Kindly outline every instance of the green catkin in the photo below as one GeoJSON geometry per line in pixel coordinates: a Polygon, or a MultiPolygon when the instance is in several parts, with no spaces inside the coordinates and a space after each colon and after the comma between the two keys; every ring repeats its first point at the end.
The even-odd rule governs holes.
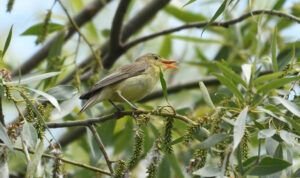
{"type": "Polygon", "coordinates": [[[195,169],[197,169],[201,168],[205,165],[207,156],[207,150],[203,149],[197,149],[194,154],[194,157],[196,161],[197,159],[197,164],[195,165],[195,169]]]}
{"type": "Polygon", "coordinates": [[[245,132],[245,133],[242,139],[241,144],[242,158],[243,162],[244,161],[247,159],[248,159],[249,146],[248,145],[248,132],[245,132]]]}
{"type": "Polygon", "coordinates": [[[135,139],[134,149],[133,153],[127,165],[128,170],[130,170],[134,168],[140,158],[143,151],[143,144],[144,140],[143,136],[143,132],[139,127],[135,132],[135,136],[134,141],[135,139]]]}
{"type": "Polygon", "coordinates": [[[194,137],[193,135],[198,132],[202,124],[200,123],[197,124],[189,126],[189,128],[188,128],[186,133],[184,137],[184,141],[185,143],[189,143],[193,138],[194,137]]]}
{"type": "Polygon", "coordinates": [[[167,120],[165,128],[164,139],[163,138],[164,151],[169,154],[171,154],[173,151],[172,144],[171,146],[172,138],[172,132],[174,120],[174,118],[170,117],[168,117],[167,120]]]}
{"type": "Polygon", "coordinates": [[[123,178],[125,175],[126,168],[126,164],[125,161],[121,160],[119,160],[116,164],[114,176],[114,178],[123,178]]]}
{"type": "Polygon", "coordinates": [[[156,176],[158,169],[157,171],[159,164],[161,155],[160,154],[159,140],[157,140],[154,145],[152,152],[151,159],[151,161],[148,167],[147,168],[147,174],[148,172],[147,178],[154,178],[158,176],[156,176]]]}
{"type": "Polygon", "coordinates": [[[63,163],[60,158],[61,158],[61,152],[60,150],[56,148],[53,153],[54,153],[55,158],[54,161],[52,173],[53,176],[51,177],[56,178],[63,177],[63,163]]]}

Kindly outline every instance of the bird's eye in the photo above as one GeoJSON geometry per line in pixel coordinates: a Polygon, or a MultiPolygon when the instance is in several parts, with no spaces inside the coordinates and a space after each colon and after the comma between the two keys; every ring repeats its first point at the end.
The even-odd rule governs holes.
{"type": "Polygon", "coordinates": [[[159,57],[155,55],[154,58],[156,60],[160,59],[159,58],[159,57]]]}

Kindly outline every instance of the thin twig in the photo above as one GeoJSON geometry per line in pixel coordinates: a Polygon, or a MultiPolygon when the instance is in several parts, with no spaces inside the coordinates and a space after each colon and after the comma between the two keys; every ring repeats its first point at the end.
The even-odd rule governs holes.
{"type": "Polygon", "coordinates": [[[150,40],[157,37],[176,32],[186,29],[195,28],[202,28],[208,26],[206,25],[212,26],[223,27],[227,28],[232,25],[239,23],[248,18],[259,15],[272,15],[289,19],[290,20],[295,22],[300,23],[300,18],[299,18],[295,16],[284,13],[279,11],[273,10],[256,10],[245,14],[237,18],[230,20],[222,22],[212,22],[214,23],[206,22],[200,22],[188,24],[165,30],[155,33],[142,37],[139,38],[128,43],[124,45],[124,49],[125,51],[140,43],[150,40]]]}
{"type": "MultiPolygon", "coordinates": [[[[73,165],[79,167],[87,169],[92,171],[101,173],[107,175],[112,176],[112,174],[103,170],[97,168],[86,164],[84,164],[70,160],[62,158],[47,154],[43,154],[42,157],[47,158],[54,159],[58,159],[65,163],[73,165]]],[[[15,150],[23,152],[25,151],[21,148],[15,146],[14,149],[15,150]]],[[[29,151],[30,154],[35,154],[35,152],[30,150],[29,151]]],[[[5,144],[1,143],[0,142],[0,146],[5,146],[5,144]]]]}
{"type": "Polygon", "coordinates": [[[94,125],[90,125],[88,126],[91,131],[93,135],[96,140],[97,144],[98,144],[99,148],[104,156],[106,162],[111,174],[113,174],[112,162],[110,160],[106,151],[103,143],[94,125]]]}
{"type": "Polygon", "coordinates": [[[0,121],[3,126],[5,126],[5,122],[4,117],[2,105],[2,97],[0,97],[0,121]]]}
{"type": "Polygon", "coordinates": [[[71,24],[79,35],[80,35],[88,46],[93,56],[96,60],[96,65],[97,63],[99,67],[102,68],[102,63],[99,55],[97,55],[97,54],[93,48],[92,44],[91,44],[85,36],[80,30],[79,26],[76,23],[72,18],[68,11],[64,5],[61,1],[62,0],[56,0],[60,5],[67,16],[67,17],[71,24]]]}
{"type": "Polygon", "coordinates": [[[59,128],[66,127],[85,126],[89,126],[96,123],[101,123],[105,122],[109,120],[113,120],[122,118],[124,116],[129,115],[127,116],[136,115],[151,114],[151,115],[167,117],[172,117],[174,118],[182,121],[189,124],[195,124],[197,123],[193,121],[187,117],[182,115],[170,113],[153,111],[135,110],[131,111],[122,111],[118,112],[115,114],[109,114],[104,116],[100,116],[100,117],[83,120],[77,121],[55,122],[50,122],[46,124],[48,128],[59,128]]]}

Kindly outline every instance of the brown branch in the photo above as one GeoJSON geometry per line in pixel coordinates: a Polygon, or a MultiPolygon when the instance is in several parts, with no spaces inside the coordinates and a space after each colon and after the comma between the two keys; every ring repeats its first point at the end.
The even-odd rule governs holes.
{"type": "Polygon", "coordinates": [[[89,126],[93,124],[100,123],[102,123],[109,120],[114,120],[122,118],[124,116],[129,115],[127,116],[136,115],[149,114],[157,116],[168,117],[172,117],[176,119],[180,120],[188,124],[196,124],[196,123],[185,116],[177,114],[161,112],[154,111],[134,110],[132,111],[121,111],[117,113],[105,115],[106,116],[102,116],[95,118],[93,118],[85,120],[76,121],[56,122],[50,122],[46,124],[48,128],[59,128],[66,127],[85,126],[89,126]]]}
{"type": "MultiPolygon", "coordinates": [[[[54,155],[44,154],[43,153],[42,157],[47,158],[54,159],[58,159],[65,163],[69,164],[83,168],[96,172],[110,176],[112,176],[112,174],[110,174],[110,173],[95,167],[85,164],[84,164],[77,162],[62,158],[53,156],[54,155]]],[[[25,151],[23,149],[18,147],[14,147],[14,151],[15,150],[23,152],[25,151]]],[[[33,154],[36,152],[29,150],[30,155],[31,154],[33,154]]],[[[0,142],[0,146],[5,146],[5,144],[1,143],[0,142]]]]}
{"type": "Polygon", "coordinates": [[[2,97],[0,97],[0,120],[1,124],[5,127],[5,121],[3,111],[2,101],[2,97]]]}
{"type": "Polygon", "coordinates": [[[126,12],[130,3],[130,0],[121,0],[116,11],[112,24],[110,36],[110,53],[112,53],[120,48],[121,48],[121,43],[120,39],[122,30],[122,26],[126,12]]]}
{"type": "Polygon", "coordinates": [[[100,137],[94,125],[90,125],[88,126],[94,137],[95,138],[100,150],[101,150],[102,153],[104,157],[106,162],[111,174],[113,174],[112,162],[110,160],[104,146],[100,137]]]}
{"type": "MultiPolygon", "coordinates": [[[[69,26],[65,31],[59,32],[52,38],[48,41],[34,54],[28,59],[27,59],[25,63],[21,65],[21,67],[12,72],[12,76],[17,76],[19,73],[24,74],[28,73],[32,70],[44,60],[47,56],[51,47],[57,40],[62,34],[65,34],[65,41],[67,41],[76,31],[73,26],[69,26]]],[[[100,0],[95,0],[89,4],[79,13],[73,18],[75,23],[80,27],[82,26],[93,18],[107,3],[111,1],[111,0],[102,1],[100,0]]]]}
{"type": "Polygon", "coordinates": [[[289,20],[294,21],[298,23],[300,23],[300,18],[299,18],[295,16],[284,13],[279,11],[271,10],[256,10],[245,14],[235,19],[230,20],[222,22],[212,22],[214,23],[208,22],[200,22],[188,24],[165,30],[155,33],[139,38],[128,43],[124,45],[124,50],[126,51],[134,46],[143,42],[145,42],[154,38],[172,33],[180,31],[185,29],[196,28],[202,28],[208,26],[212,26],[223,27],[227,28],[232,25],[234,25],[244,20],[253,16],[262,15],[272,15],[289,19],[289,20]]]}

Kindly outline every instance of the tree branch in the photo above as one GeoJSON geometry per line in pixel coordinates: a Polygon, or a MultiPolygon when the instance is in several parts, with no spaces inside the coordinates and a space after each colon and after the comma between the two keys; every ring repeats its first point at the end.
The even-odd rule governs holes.
{"type": "MultiPolygon", "coordinates": [[[[53,38],[49,40],[34,54],[28,59],[27,59],[25,63],[21,65],[21,67],[12,72],[12,76],[17,76],[19,73],[24,74],[28,73],[43,61],[47,56],[51,47],[57,40],[62,34],[65,34],[65,41],[67,41],[76,31],[73,26],[69,26],[66,30],[57,33],[53,38]]],[[[75,23],[80,27],[82,26],[93,18],[107,3],[111,1],[112,0],[108,0],[104,1],[106,3],[102,3],[104,2],[100,0],[95,0],[88,5],[78,14],[73,18],[75,23]]]]}
{"type": "Polygon", "coordinates": [[[94,125],[90,125],[88,126],[92,133],[94,137],[95,138],[100,150],[101,150],[102,153],[104,157],[106,162],[111,174],[113,174],[112,162],[110,160],[104,146],[100,137],[94,125]]]}
{"type": "Polygon", "coordinates": [[[93,124],[100,123],[102,123],[109,120],[119,119],[127,115],[136,115],[149,114],[157,116],[170,117],[180,120],[188,124],[196,124],[196,123],[185,116],[177,114],[171,113],[161,112],[153,111],[135,110],[133,111],[121,111],[117,113],[105,115],[106,116],[102,116],[95,118],[88,119],[86,120],[75,121],[57,122],[50,122],[46,124],[48,128],[59,128],[66,127],[85,126],[89,126],[93,124]]]}
{"type": "MultiPolygon", "coordinates": [[[[77,162],[62,158],[53,156],[54,155],[44,154],[43,153],[42,157],[47,158],[54,159],[58,159],[65,163],[69,164],[83,168],[96,172],[100,172],[99,173],[111,176],[113,175],[111,174],[110,173],[105,171],[89,165],[85,164],[84,164],[77,162]]],[[[23,149],[18,147],[14,147],[14,151],[15,150],[23,152],[25,151],[23,149]]],[[[30,154],[34,154],[36,152],[28,150],[30,154]]],[[[0,143],[0,146],[5,147],[6,145],[2,143],[0,143]]]]}
{"type": "Polygon", "coordinates": [[[121,48],[121,43],[120,39],[122,30],[122,26],[127,9],[130,3],[130,0],[121,0],[116,11],[112,24],[110,36],[110,53],[112,53],[120,48],[121,48]]]}

